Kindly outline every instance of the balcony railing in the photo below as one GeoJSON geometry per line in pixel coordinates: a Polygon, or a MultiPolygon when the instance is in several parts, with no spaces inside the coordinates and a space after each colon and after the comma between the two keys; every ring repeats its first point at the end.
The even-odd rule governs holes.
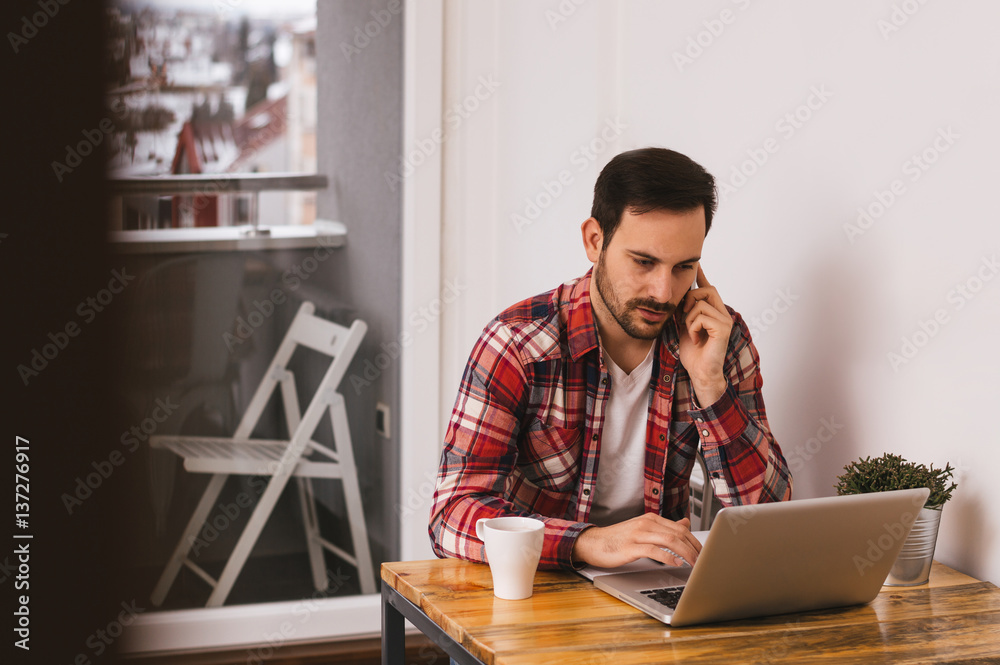
{"type": "Polygon", "coordinates": [[[120,178],[110,179],[112,192],[119,195],[154,195],[193,194],[208,195],[246,193],[258,194],[262,191],[304,191],[325,189],[328,185],[328,177],[322,174],[282,173],[220,173],[120,178]]]}
{"type": "Polygon", "coordinates": [[[341,246],[345,243],[346,229],[342,223],[317,220],[313,225],[281,225],[269,227],[261,226],[259,218],[259,194],[265,191],[314,191],[328,187],[328,177],[322,174],[284,173],[220,173],[118,178],[110,179],[111,192],[117,198],[112,209],[118,216],[112,222],[111,240],[118,253],[150,253],[248,250],[308,247],[318,242],[329,247],[341,246]],[[180,195],[209,197],[250,194],[249,223],[245,225],[186,228],[169,228],[134,230],[120,230],[125,216],[126,197],[157,197],[180,195]]]}

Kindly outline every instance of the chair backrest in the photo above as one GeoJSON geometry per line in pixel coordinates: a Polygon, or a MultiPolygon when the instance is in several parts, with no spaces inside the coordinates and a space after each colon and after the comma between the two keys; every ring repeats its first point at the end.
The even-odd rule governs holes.
{"type": "Polygon", "coordinates": [[[294,392],[294,382],[287,366],[297,346],[304,346],[333,358],[306,411],[321,409],[331,402],[336,391],[367,330],[366,323],[357,319],[348,328],[313,315],[315,308],[311,302],[304,302],[300,307],[242,418],[234,434],[237,439],[250,437],[272,393],[279,384],[283,385],[286,411],[294,411],[286,414],[290,431],[296,429],[300,421],[297,397],[294,392]]]}
{"type": "Polygon", "coordinates": [[[696,454],[695,465],[700,471],[700,479],[693,474],[690,482],[691,496],[691,504],[690,517],[692,530],[709,530],[714,517],[713,511],[714,505],[714,492],[707,467],[700,449],[696,454]]]}

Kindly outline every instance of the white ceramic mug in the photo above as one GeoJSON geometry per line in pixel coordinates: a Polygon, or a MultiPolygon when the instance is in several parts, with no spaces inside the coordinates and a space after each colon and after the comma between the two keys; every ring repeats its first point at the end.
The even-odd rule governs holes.
{"type": "Polygon", "coordinates": [[[534,577],[541,554],[544,538],[544,522],[533,518],[509,516],[489,519],[480,519],[476,525],[477,536],[485,543],[487,560],[491,570],[495,596],[502,599],[516,600],[529,598],[532,594],[534,577]]]}

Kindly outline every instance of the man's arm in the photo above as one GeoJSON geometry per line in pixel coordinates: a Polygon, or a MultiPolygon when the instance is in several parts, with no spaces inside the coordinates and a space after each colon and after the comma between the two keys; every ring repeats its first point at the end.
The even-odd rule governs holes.
{"type": "Polygon", "coordinates": [[[680,337],[680,359],[690,378],[696,405],[703,405],[689,411],[696,427],[713,489],[724,505],[738,505],[785,500],[791,497],[791,476],[786,462],[770,430],[761,393],[762,381],[759,369],[759,356],[744,322],[736,312],[726,306],[699,266],[697,277],[697,287],[688,292],[683,302],[683,324],[680,337]]]}
{"type": "Polygon", "coordinates": [[[785,459],[770,430],[761,391],[763,381],[759,369],[759,357],[744,320],[730,309],[734,321],[726,367],[728,386],[716,402],[706,407],[693,409],[689,412],[697,428],[703,454],[714,491],[724,505],[742,505],[787,500],[791,498],[792,477],[785,459]]]}
{"type": "Polygon", "coordinates": [[[466,368],[446,435],[430,519],[429,531],[434,551],[440,557],[454,557],[480,562],[485,562],[485,548],[474,532],[478,519],[509,515],[529,516],[546,521],[545,537],[540,564],[541,568],[572,568],[572,548],[577,536],[588,524],[529,512],[514,505],[508,498],[508,488],[518,460],[518,439],[529,395],[528,378],[511,329],[495,320],[483,333],[473,350],[466,368]]]}

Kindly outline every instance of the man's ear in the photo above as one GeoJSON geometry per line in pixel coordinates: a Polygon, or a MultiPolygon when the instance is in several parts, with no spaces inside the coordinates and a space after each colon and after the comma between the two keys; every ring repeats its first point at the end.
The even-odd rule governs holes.
{"type": "Polygon", "coordinates": [[[596,264],[603,248],[603,234],[599,223],[595,218],[591,217],[582,223],[581,228],[583,243],[588,258],[591,262],[596,264]]]}

